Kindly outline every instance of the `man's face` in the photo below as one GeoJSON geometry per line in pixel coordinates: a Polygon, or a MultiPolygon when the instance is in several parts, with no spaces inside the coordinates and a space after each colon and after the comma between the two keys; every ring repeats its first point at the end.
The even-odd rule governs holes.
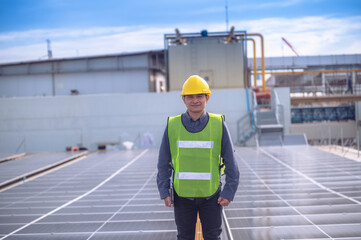
{"type": "Polygon", "coordinates": [[[192,113],[196,114],[203,113],[204,110],[207,102],[208,102],[209,98],[209,95],[203,94],[197,94],[195,95],[186,95],[182,97],[185,104],[189,113],[192,114],[192,113]]]}

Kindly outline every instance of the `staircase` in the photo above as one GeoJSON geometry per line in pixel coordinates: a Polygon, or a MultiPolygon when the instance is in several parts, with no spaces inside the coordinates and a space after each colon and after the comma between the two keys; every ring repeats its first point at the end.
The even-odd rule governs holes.
{"type": "Polygon", "coordinates": [[[257,105],[257,101],[253,93],[253,101],[247,100],[247,103],[252,102],[252,107],[249,106],[249,112],[239,120],[237,124],[238,128],[238,133],[237,144],[246,146],[249,145],[274,146],[275,145],[280,146],[282,145],[284,129],[283,122],[279,119],[283,120],[283,109],[282,105],[278,104],[278,98],[274,92],[272,95],[276,100],[271,101],[268,103],[260,105],[257,105]]]}
{"type": "Polygon", "coordinates": [[[273,91],[269,103],[258,105],[254,96],[251,106],[249,106],[249,112],[242,117],[237,123],[238,130],[237,143],[238,145],[249,146],[273,146],[296,145],[307,145],[307,137],[303,134],[285,134],[283,105],[281,104],[275,91],[273,91]]]}
{"type": "Polygon", "coordinates": [[[256,110],[255,115],[256,115],[255,120],[256,118],[256,127],[258,130],[258,141],[260,146],[282,146],[283,144],[284,127],[283,123],[280,123],[277,113],[274,109],[263,109],[261,108],[260,110],[256,110]]]}

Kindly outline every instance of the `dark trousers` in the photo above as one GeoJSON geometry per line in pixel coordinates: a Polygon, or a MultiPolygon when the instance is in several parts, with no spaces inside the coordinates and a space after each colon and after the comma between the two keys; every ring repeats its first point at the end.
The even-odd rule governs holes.
{"type": "Polygon", "coordinates": [[[199,212],[199,215],[202,226],[203,238],[206,240],[220,240],[220,236],[222,231],[222,207],[217,202],[220,193],[218,193],[208,199],[204,198],[198,198],[190,199],[179,197],[175,192],[174,201],[174,206],[175,220],[177,227],[178,232],[177,239],[180,240],[195,240],[195,230],[197,218],[197,212],[199,212]]]}

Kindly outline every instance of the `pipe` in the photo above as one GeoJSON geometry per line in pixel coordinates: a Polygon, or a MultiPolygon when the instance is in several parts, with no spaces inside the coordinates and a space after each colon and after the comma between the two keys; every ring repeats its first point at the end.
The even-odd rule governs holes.
{"type": "Polygon", "coordinates": [[[266,88],[265,73],[265,65],[264,48],[264,39],[262,35],[258,33],[248,33],[247,36],[256,36],[260,37],[261,41],[261,50],[262,66],[262,92],[266,92],[266,88]]]}
{"type": "Polygon", "coordinates": [[[248,41],[252,41],[253,43],[253,67],[254,71],[253,69],[254,79],[254,87],[257,88],[257,70],[256,55],[256,43],[254,39],[249,38],[245,39],[248,41]]]}
{"type": "Polygon", "coordinates": [[[322,102],[357,102],[361,101],[361,95],[327,95],[325,96],[319,96],[299,97],[292,97],[290,98],[291,104],[309,103],[322,102]]]}
{"type": "MultiPolygon", "coordinates": [[[[313,70],[295,71],[290,71],[270,72],[265,73],[268,74],[275,75],[290,74],[301,74],[318,73],[337,73],[354,72],[361,72],[361,69],[327,69],[325,70],[313,70]]],[[[257,72],[257,75],[261,75],[262,73],[257,72]]]]}

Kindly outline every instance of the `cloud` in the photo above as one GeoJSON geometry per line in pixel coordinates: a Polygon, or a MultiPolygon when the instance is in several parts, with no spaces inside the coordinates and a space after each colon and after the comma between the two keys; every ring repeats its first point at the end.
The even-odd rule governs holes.
{"type": "MultiPolygon", "coordinates": [[[[43,29],[19,32],[0,33],[0,63],[36,60],[46,55],[47,51],[46,39],[51,39],[53,56],[59,58],[132,52],[156,50],[164,48],[164,33],[174,33],[174,28],[178,27],[181,32],[199,32],[203,29],[210,31],[225,31],[225,23],[194,23],[192,24],[178,24],[178,26],[159,26],[149,27],[140,25],[131,27],[126,26],[79,29],[43,29]]],[[[361,37],[361,16],[340,19],[324,17],[308,17],[288,19],[284,18],[270,18],[255,20],[232,22],[237,30],[247,30],[248,33],[253,32],[263,34],[265,41],[265,57],[295,55],[282,41],[282,37],[288,40],[301,55],[317,55],[350,54],[361,53],[360,41],[361,37]]],[[[257,57],[260,56],[260,48],[258,44],[257,49],[257,57]]],[[[250,44],[249,54],[253,52],[250,44]]]]}
{"type": "Polygon", "coordinates": [[[283,45],[281,38],[284,37],[298,50],[301,55],[320,55],[343,54],[350,54],[361,53],[361,48],[350,47],[350,45],[358,46],[352,43],[358,43],[361,36],[361,17],[352,17],[341,19],[322,17],[305,17],[303,18],[290,19],[278,18],[272,18],[236,23],[246,27],[248,32],[257,32],[263,34],[265,41],[265,48],[266,56],[282,56],[282,52],[286,55],[295,55],[290,51],[284,52],[288,47],[283,45]]]}
{"type": "MultiPolygon", "coordinates": [[[[262,9],[265,10],[273,11],[275,9],[285,8],[288,7],[303,4],[301,3],[309,2],[309,0],[289,0],[287,1],[281,0],[277,1],[266,1],[262,2],[256,1],[250,1],[246,3],[244,2],[229,6],[229,10],[234,12],[241,11],[257,10],[258,11],[262,9]]],[[[312,0],[315,1],[317,0],[312,0]]]]}
{"type": "Polygon", "coordinates": [[[21,32],[12,32],[4,33],[0,34],[0,44],[9,41],[22,41],[26,40],[30,41],[39,39],[54,38],[52,39],[63,38],[79,38],[97,36],[105,35],[124,32],[130,31],[130,27],[102,27],[104,28],[97,27],[99,28],[79,29],[46,29],[32,30],[21,32]]]}
{"type": "Polygon", "coordinates": [[[284,1],[283,0],[279,1],[266,2],[259,4],[253,6],[256,8],[278,8],[287,7],[303,3],[306,0],[292,0],[284,1]]]}

